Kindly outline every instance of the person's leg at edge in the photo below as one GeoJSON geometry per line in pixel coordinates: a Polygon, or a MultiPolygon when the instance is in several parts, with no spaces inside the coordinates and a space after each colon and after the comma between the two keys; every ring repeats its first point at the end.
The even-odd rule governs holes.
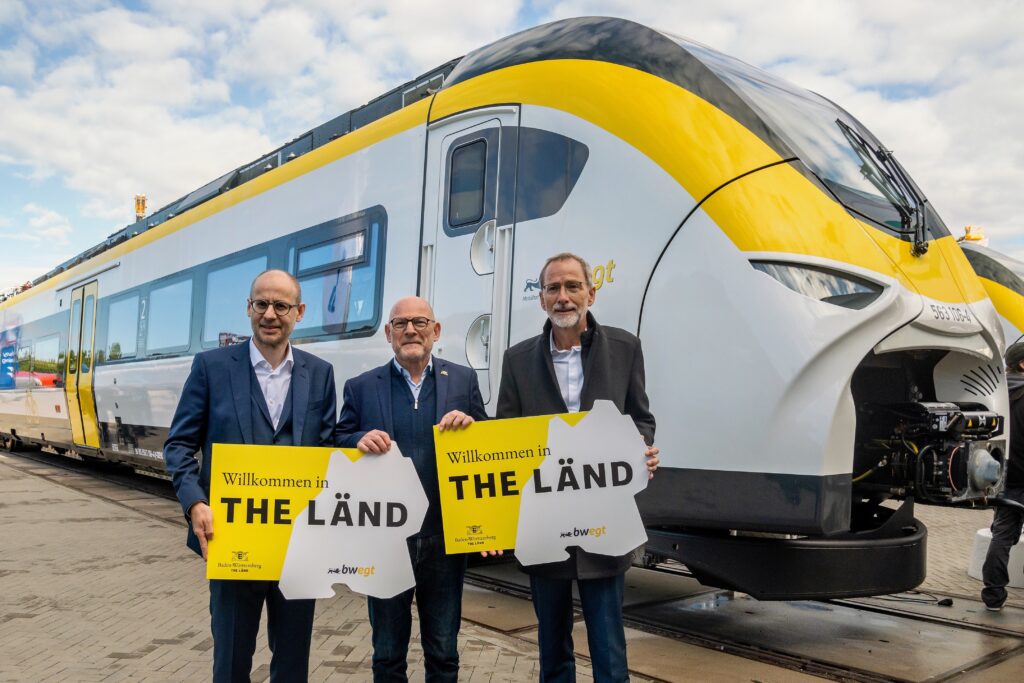
{"type": "MultiPolygon", "coordinates": [[[[1001,607],[1007,598],[1006,587],[1009,581],[1008,570],[1008,560],[1013,545],[1018,542],[1024,522],[1024,512],[1014,508],[998,507],[995,511],[991,527],[992,537],[982,570],[983,579],[985,586],[982,591],[982,598],[987,607],[994,608],[1001,607]]],[[[1006,490],[1005,497],[1020,502],[1024,501],[1024,489],[1015,489],[1006,490]]]]}
{"type": "Polygon", "coordinates": [[[427,683],[457,683],[459,670],[458,637],[461,620],[461,608],[466,562],[466,555],[445,555],[443,536],[438,535],[418,540],[418,560],[415,564],[417,609],[420,623],[421,640],[424,654],[427,683]]]}
{"type": "Polygon", "coordinates": [[[595,683],[619,683],[629,680],[623,619],[622,615],[624,591],[624,573],[614,577],[577,580],[586,627],[595,683]]]}
{"type": "Polygon", "coordinates": [[[213,651],[213,683],[249,683],[251,669],[267,582],[256,581],[210,580],[210,599],[211,627],[214,644],[213,651]]]}
{"type": "Polygon", "coordinates": [[[541,667],[540,678],[541,683],[571,683],[575,681],[575,666],[572,635],[573,621],[572,580],[530,575],[530,579],[533,603],[538,622],[538,641],[541,667]]]}
{"type": "Polygon", "coordinates": [[[280,590],[276,581],[272,583],[267,595],[268,625],[267,623],[268,643],[272,653],[270,669],[270,678],[273,683],[305,683],[308,679],[309,657],[316,600],[286,600],[280,590]]]}

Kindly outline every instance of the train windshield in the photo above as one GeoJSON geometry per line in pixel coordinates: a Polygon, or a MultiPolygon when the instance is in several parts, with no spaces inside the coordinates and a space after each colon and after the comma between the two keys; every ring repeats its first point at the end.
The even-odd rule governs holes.
{"type": "Polygon", "coordinates": [[[888,232],[907,240],[914,239],[914,230],[908,226],[908,211],[911,215],[923,204],[922,217],[928,239],[951,234],[904,170],[890,157],[879,161],[876,152],[883,150],[881,143],[850,114],[827,99],[704,46],[675,36],[669,36],[696,57],[727,85],[770,126],[848,209],[888,232]],[[887,175],[902,178],[905,183],[895,182],[887,175]]]}

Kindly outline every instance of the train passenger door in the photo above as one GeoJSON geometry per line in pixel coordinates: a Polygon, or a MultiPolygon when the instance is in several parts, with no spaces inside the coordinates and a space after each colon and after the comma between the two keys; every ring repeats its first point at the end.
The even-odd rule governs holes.
{"type": "Polygon", "coordinates": [[[65,390],[74,444],[99,449],[99,430],[93,390],[95,323],[98,294],[98,283],[94,281],[72,290],[68,344],[65,372],[65,390]]]}
{"type": "Polygon", "coordinates": [[[423,251],[421,255],[420,294],[430,302],[442,327],[441,339],[435,348],[439,356],[476,369],[484,402],[490,404],[497,393],[503,353],[507,347],[514,219],[516,159],[518,147],[519,107],[508,105],[454,115],[429,127],[427,173],[425,182],[423,251]]]}

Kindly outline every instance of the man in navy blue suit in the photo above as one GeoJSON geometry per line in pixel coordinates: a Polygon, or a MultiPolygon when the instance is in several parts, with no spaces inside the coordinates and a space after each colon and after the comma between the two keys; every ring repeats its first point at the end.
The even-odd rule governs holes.
{"type": "Polygon", "coordinates": [[[358,448],[365,453],[384,454],[395,441],[404,456],[412,459],[430,504],[420,531],[407,541],[417,586],[389,599],[367,598],[374,650],[372,667],[375,681],[407,681],[407,655],[411,629],[411,602],[416,597],[428,681],[458,681],[457,637],[461,618],[461,601],[466,562],[465,555],[445,555],[432,427],[437,424],[441,430],[463,428],[486,416],[475,370],[431,356],[431,350],[442,329],[428,303],[417,296],[400,299],[392,309],[384,333],[394,349],[394,359],[345,383],[343,394],[344,401],[336,435],[337,446],[358,448]]]}
{"type": "MultiPolygon", "coordinates": [[[[164,461],[189,524],[187,545],[206,559],[208,542],[214,535],[214,521],[209,503],[211,455],[213,443],[315,446],[331,445],[336,416],[336,391],[332,365],[290,345],[289,336],[305,310],[298,281],[285,271],[271,270],[260,274],[252,283],[247,308],[254,334],[249,342],[196,354],[164,446],[164,461]]],[[[272,654],[270,677],[273,682],[306,681],[315,600],[285,600],[275,581],[210,580],[210,610],[214,643],[213,680],[219,682],[248,681],[264,602],[268,612],[268,638],[272,654]]]]}

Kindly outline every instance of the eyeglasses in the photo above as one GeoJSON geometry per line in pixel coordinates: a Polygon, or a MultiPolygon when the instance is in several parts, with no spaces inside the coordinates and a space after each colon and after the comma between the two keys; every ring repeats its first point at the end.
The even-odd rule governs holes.
{"type": "Polygon", "coordinates": [[[411,319],[403,318],[395,318],[388,322],[395,331],[404,331],[410,323],[411,323],[416,330],[424,330],[428,325],[434,321],[425,317],[416,317],[411,319]]]}
{"type": "Polygon", "coordinates": [[[275,312],[278,316],[284,316],[291,312],[292,308],[297,308],[300,304],[293,304],[281,301],[268,301],[260,299],[254,300],[249,299],[248,303],[253,309],[257,313],[261,315],[266,313],[268,309],[272,307],[275,312]]]}
{"type": "Polygon", "coordinates": [[[563,283],[551,283],[544,285],[543,290],[546,295],[553,296],[557,296],[563,287],[568,294],[577,294],[584,291],[586,284],[579,281],[567,281],[563,283]]]}

